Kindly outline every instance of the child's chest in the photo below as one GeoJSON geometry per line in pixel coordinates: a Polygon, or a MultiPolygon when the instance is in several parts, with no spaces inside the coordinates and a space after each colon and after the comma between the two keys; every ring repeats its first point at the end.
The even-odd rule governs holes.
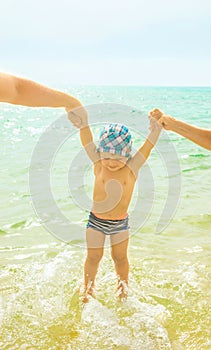
{"type": "Polygon", "coordinates": [[[129,168],[125,166],[124,168],[118,171],[114,171],[114,172],[110,171],[105,168],[102,167],[96,171],[95,172],[95,185],[98,189],[99,191],[100,187],[102,189],[106,187],[107,185],[112,186],[113,189],[120,187],[125,191],[128,191],[134,187],[135,179],[134,175],[133,174],[129,168]]]}

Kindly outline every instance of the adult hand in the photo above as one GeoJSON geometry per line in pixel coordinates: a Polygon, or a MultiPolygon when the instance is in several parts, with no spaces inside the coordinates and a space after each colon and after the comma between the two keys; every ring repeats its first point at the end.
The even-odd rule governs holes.
{"type": "Polygon", "coordinates": [[[72,123],[75,127],[79,128],[79,129],[87,126],[88,124],[88,117],[87,112],[82,106],[68,111],[68,118],[72,123]]]}

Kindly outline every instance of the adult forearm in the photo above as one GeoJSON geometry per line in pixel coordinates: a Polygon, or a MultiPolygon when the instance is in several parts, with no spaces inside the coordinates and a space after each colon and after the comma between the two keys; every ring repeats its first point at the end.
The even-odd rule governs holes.
{"type": "Polygon", "coordinates": [[[75,98],[70,95],[60,91],[49,88],[45,86],[29,80],[20,78],[14,78],[15,84],[15,90],[16,92],[13,97],[9,102],[13,104],[28,106],[33,107],[64,107],[69,110],[78,107],[82,104],[75,98]]]}
{"type": "Polygon", "coordinates": [[[171,124],[170,126],[169,124],[170,130],[171,130],[181,135],[182,136],[187,138],[197,144],[209,150],[211,150],[211,130],[202,129],[183,122],[179,120],[174,119],[171,124]]]}

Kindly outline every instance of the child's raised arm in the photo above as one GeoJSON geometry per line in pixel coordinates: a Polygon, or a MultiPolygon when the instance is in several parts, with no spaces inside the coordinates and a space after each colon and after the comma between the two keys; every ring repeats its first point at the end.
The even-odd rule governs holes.
{"type": "Polygon", "coordinates": [[[96,146],[93,141],[93,138],[92,133],[90,127],[88,123],[88,116],[87,112],[83,106],[80,106],[82,107],[69,111],[68,116],[69,120],[73,123],[73,125],[80,129],[80,136],[81,142],[86,151],[86,152],[89,157],[94,163],[100,159],[99,153],[96,152],[96,146]]]}
{"type": "Polygon", "coordinates": [[[150,132],[142,146],[139,149],[129,162],[128,166],[129,165],[130,165],[133,172],[134,172],[135,176],[137,176],[139,170],[148,158],[158,139],[161,131],[163,127],[159,125],[155,119],[154,121],[150,123],[150,132]]]}

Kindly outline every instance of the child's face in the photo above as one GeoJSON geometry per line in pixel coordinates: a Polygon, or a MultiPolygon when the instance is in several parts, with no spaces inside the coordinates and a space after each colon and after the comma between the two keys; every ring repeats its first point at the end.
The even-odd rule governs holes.
{"type": "Polygon", "coordinates": [[[110,171],[117,171],[124,167],[128,159],[128,158],[117,154],[113,154],[106,152],[100,152],[101,162],[102,160],[102,165],[105,167],[110,171]]]}

